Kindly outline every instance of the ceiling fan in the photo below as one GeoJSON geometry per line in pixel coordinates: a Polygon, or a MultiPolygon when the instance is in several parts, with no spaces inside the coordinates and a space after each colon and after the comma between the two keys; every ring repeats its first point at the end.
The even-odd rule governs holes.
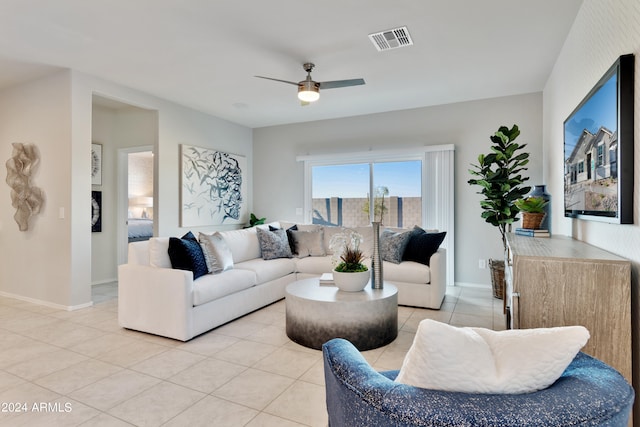
{"type": "Polygon", "coordinates": [[[306,79],[299,82],[294,82],[262,76],[255,76],[255,77],[291,84],[298,86],[298,98],[302,101],[303,105],[319,100],[319,89],[325,89],[340,88],[345,87],[361,85],[365,84],[364,79],[360,78],[356,79],[340,80],[321,82],[314,81],[311,77],[311,72],[315,66],[313,63],[304,63],[303,67],[307,74],[306,79]]]}

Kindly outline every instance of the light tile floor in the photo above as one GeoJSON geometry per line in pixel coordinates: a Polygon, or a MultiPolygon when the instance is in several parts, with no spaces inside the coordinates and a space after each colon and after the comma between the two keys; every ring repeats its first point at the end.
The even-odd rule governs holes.
{"type": "MultiPolygon", "coordinates": [[[[321,352],[300,346],[289,340],[285,333],[285,301],[278,302],[198,337],[186,343],[119,328],[117,320],[117,285],[94,286],[94,307],[68,312],[0,296],[0,426],[217,426],[282,427],[327,425],[323,371],[321,352]]],[[[382,348],[364,352],[366,359],[377,370],[399,369],[420,321],[429,318],[459,326],[478,326],[503,330],[502,300],[493,299],[490,288],[453,287],[449,289],[440,311],[399,306],[399,336],[394,342],[382,348]]]]}

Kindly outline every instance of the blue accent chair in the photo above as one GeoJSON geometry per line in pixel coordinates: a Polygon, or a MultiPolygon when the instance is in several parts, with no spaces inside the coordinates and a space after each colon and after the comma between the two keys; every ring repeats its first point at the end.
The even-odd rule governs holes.
{"type": "Polygon", "coordinates": [[[472,394],[424,389],[393,382],[399,371],[378,372],[373,370],[357,349],[348,341],[338,338],[329,341],[323,345],[324,366],[326,385],[326,400],[330,427],[432,426],[464,427],[469,426],[519,426],[536,427],[565,426],[600,426],[623,427],[627,426],[634,397],[634,390],[617,371],[602,362],[583,353],[579,353],[558,380],[547,389],[527,394],[472,394]]]}

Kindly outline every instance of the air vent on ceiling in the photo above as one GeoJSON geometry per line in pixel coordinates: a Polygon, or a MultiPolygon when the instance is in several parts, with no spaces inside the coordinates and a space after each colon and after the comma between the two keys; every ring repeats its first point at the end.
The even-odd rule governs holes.
{"type": "Polygon", "coordinates": [[[409,34],[407,27],[398,27],[400,28],[393,29],[371,34],[368,36],[379,52],[382,51],[413,45],[413,42],[409,34]]]}

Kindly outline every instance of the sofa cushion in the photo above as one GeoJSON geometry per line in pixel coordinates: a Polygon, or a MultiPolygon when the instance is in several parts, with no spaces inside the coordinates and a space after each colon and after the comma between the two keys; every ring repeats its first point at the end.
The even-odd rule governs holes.
{"type": "Polygon", "coordinates": [[[291,258],[292,256],[291,250],[287,236],[286,231],[282,229],[265,230],[258,228],[257,231],[257,235],[260,246],[261,253],[263,260],[270,260],[278,258],[291,258]]]}
{"type": "Polygon", "coordinates": [[[129,264],[142,265],[150,265],[150,244],[149,240],[140,241],[132,242],[128,244],[128,252],[127,261],[129,264]]]}
{"type": "Polygon", "coordinates": [[[404,261],[399,264],[388,262],[383,262],[383,272],[384,280],[399,282],[413,283],[426,284],[430,283],[430,275],[431,271],[430,267],[420,263],[409,261],[404,261]]]}
{"type": "Polygon", "coordinates": [[[289,274],[294,273],[295,269],[295,262],[289,258],[281,258],[269,260],[265,260],[261,258],[255,258],[257,259],[250,260],[240,263],[235,263],[235,269],[242,269],[249,270],[255,273],[256,277],[256,284],[260,284],[283,277],[289,274]]]}
{"type": "Polygon", "coordinates": [[[412,235],[412,231],[408,230],[400,232],[396,232],[391,230],[386,229],[381,232],[379,243],[379,250],[383,261],[386,261],[398,264],[402,261],[402,257],[405,251],[405,249],[412,235]]]}
{"type": "Polygon", "coordinates": [[[372,257],[373,251],[373,228],[370,226],[363,226],[359,227],[354,227],[350,229],[358,233],[362,236],[362,240],[359,247],[362,252],[364,257],[368,258],[372,257]]]}
{"type": "Polygon", "coordinates": [[[330,245],[331,240],[335,234],[342,233],[346,230],[344,227],[336,226],[323,226],[324,244],[323,242],[326,255],[332,255],[333,251],[331,250],[330,245]]]}
{"type": "Polygon", "coordinates": [[[256,284],[256,276],[254,272],[248,270],[232,269],[219,274],[208,274],[194,281],[193,286],[193,305],[197,306],[223,297],[251,287],[256,284]]]}
{"type": "Polygon", "coordinates": [[[226,242],[219,232],[212,234],[199,233],[199,241],[203,250],[209,273],[218,273],[233,268],[233,258],[231,252],[226,243],[226,242]]]}
{"type": "Polygon", "coordinates": [[[193,272],[193,278],[196,279],[208,273],[207,264],[201,247],[198,241],[192,233],[188,231],[182,238],[170,237],[169,240],[168,252],[172,267],[175,269],[188,270],[193,272]]]}
{"type": "Polygon", "coordinates": [[[297,257],[320,256],[325,256],[326,252],[324,248],[324,233],[322,229],[313,231],[287,230],[287,234],[290,236],[293,243],[292,251],[297,257]]]}
{"type": "Polygon", "coordinates": [[[261,257],[260,248],[257,236],[257,227],[252,227],[252,228],[224,231],[220,233],[224,239],[232,254],[234,264],[237,263],[252,259],[261,257]]]}
{"type": "Polygon", "coordinates": [[[501,394],[528,393],[546,388],[557,380],[589,338],[589,332],[582,326],[496,331],[483,328],[455,327],[429,319],[420,322],[413,343],[406,356],[396,382],[429,389],[471,393],[497,393],[501,394]]]}
{"type": "Polygon", "coordinates": [[[428,265],[430,261],[431,256],[436,252],[446,236],[446,232],[434,233],[427,232],[419,227],[415,226],[411,233],[411,236],[405,249],[402,259],[406,261],[413,261],[428,265]]]}
{"type": "Polygon", "coordinates": [[[168,254],[169,237],[155,237],[150,239],[149,240],[149,264],[154,267],[161,268],[172,268],[171,261],[168,254]]]}
{"type": "Polygon", "coordinates": [[[333,270],[333,266],[331,261],[331,257],[327,256],[322,257],[313,257],[295,258],[296,268],[297,273],[311,274],[315,274],[320,275],[324,273],[328,273],[333,270]]]}

